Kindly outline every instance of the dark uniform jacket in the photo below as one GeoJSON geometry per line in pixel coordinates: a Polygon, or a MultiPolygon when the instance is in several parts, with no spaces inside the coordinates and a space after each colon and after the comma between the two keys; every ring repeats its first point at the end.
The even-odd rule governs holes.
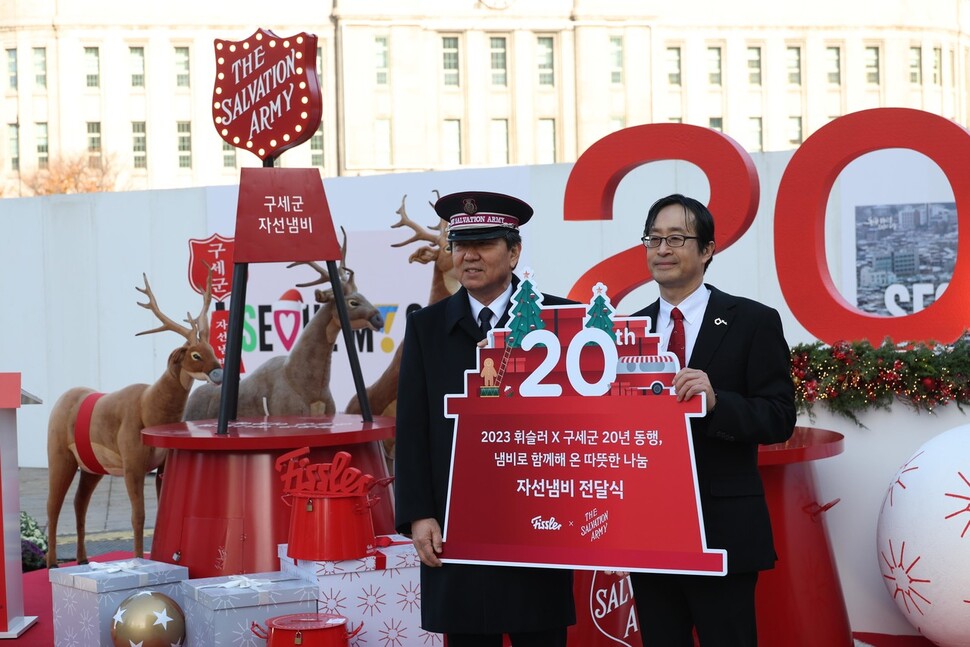
{"type": "MultiPolygon", "coordinates": [[[[466,290],[462,288],[454,295],[410,315],[405,336],[398,391],[396,431],[396,524],[399,532],[409,534],[412,520],[435,517],[443,530],[453,438],[454,421],[444,417],[444,395],[463,392],[464,370],[475,367],[477,342],[483,337],[472,314],[466,290]]],[[[429,631],[449,633],[503,633],[547,630],[575,623],[571,570],[448,564],[438,568],[421,567],[422,627],[429,631]]],[[[572,303],[561,298],[543,295],[545,305],[572,303]]],[[[501,515],[503,510],[483,509],[481,515],[501,515]]],[[[499,319],[499,327],[506,325],[508,311],[499,319]]],[[[519,280],[513,276],[513,287],[519,280]]]]}
{"type": "MultiPolygon", "coordinates": [[[[696,468],[708,548],[727,549],[729,573],[749,572],[773,568],[776,560],[769,515],[758,467],[758,445],[784,442],[792,435],[796,417],[793,386],[790,370],[790,353],[777,311],[755,301],[730,295],[709,286],[711,293],[702,324],[688,363],[688,367],[705,371],[716,394],[716,407],[704,417],[691,419],[696,468]]],[[[659,300],[633,316],[650,316],[655,329],[659,308],[659,300]]]]}

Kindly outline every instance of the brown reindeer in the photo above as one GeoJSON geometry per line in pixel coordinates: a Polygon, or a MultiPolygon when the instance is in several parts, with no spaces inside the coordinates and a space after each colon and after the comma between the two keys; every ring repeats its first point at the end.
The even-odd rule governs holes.
{"type": "MultiPolygon", "coordinates": [[[[448,250],[447,231],[444,220],[440,219],[437,225],[429,227],[421,226],[407,216],[405,203],[407,195],[402,196],[401,206],[396,212],[400,217],[400,221],[394,224],[392,228],[407,227],[416,232],[410,239],[391,245],[397,248],[416,242],[424,242],[429,243],[417,249],[409,258],[409,263],[418,262],[424,264],[433,263],[434,267],[428,304],[434,303],[451,295],[457,291],[460,285],[453,271],[454,267],[452,255],[448,250]]],[[[396,405],[398,381],[403,345],[399,345],[389,365],[378,379],[367,389],[368,401],[373,411],[380,415],[394,416],[396,412],[396,405]]],[[[394,438],[384,441],[385,454],[390,467],[393,460],[394,438]]],[[[346,413],[361,413],[357,396],[355,394],[346,407],[346,413]]]]}
{"type": "MultiPolygon", "coordinates": [[[[241,417],[259,417],[267,415],[332,415],[337,411],[330,387],[331,365],[333,348],[341,329],[333,289],[319,290],[315,290],[315,300],[323,305],[300,334],[289,355],[272,357],[239,382],[237,415],[241,417]]],[[[355,284],[353,271],[345,267],[346,247],[345,233],[340,265],[341,281],[350,324],[353,329],[369,328],[380,331],[384,324],[382,315],[358,290],[355,284]]],[[[186,407],[185,420],[195,420],[217,418],[221,391],[210,385],[202,385],[193,392],[186,407]]],[[[297,286],[306,287],[329,282],[329,273],[316,262],[294,263],[288,267],[307,264],[320,274],[320,278],[297,286]]]]}
{"type": "Polygon", "coordinates": [[[145,275],[145,288],[135,288],[147,296],[148,303],[137,303],[154,313],[163,325],[137,335],[166,331],[176,332],[185,338],[185,343],[170,354],[166,372],[153,384],[134,384],[108,394],[97,394],[91,388],[76,387],[63,394],[54,405],[49,419],[48,442],[49,491],[47,506],[48,520],[48,568],[57,566],[56,543],[57,522],[65,496],[79,468],[81,475],[74,501],[77,532],[77,560],[79,564],[87,563],[85,544],[85,521],[87,509],[94,490],[104,475],[123,476],[130,501],[135,557],[143,557],[144,511],[144,483],[146,473],[161,466],[167,450],[147,446],[142,443],[141,430],[146,427],[179,422],[193,380],[222,382],[222,369],[209,342],[208,311],[211,299],[211,269],[199,317],[186,316],[189,328],[176,323],[161,312],[145,275]]]}

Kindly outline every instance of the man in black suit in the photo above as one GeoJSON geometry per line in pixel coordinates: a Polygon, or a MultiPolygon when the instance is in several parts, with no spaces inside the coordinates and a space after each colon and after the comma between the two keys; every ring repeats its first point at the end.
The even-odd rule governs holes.
{"type": "MultiPolygon", "coordinates": [[[[562,570],[441,563],[443,529],[455,422],[444,416],[444,395],[463,392],[464,371],[475,367],[477,347],[492,326],[504,327],[508,319],[510,300],[519,280],[512,274],[521,253],[521,239],[518,228],[532,218],[532,207],[511,196],[484,192],[465,192],[442,196],[435,204],[436,213],[449,222],[448,236],[461,288],[455,295],[415,312],[408,319],[400,371],[396,427],[396,523],[398,531],[411,536],[421,560],[422,628],[446,634],[448,647],[500,647],[505,633],[515,647],[565,647],[567,627],[575,622],[571,571],[562,570]]],[[[543,302],[548,305],[570,303],[564,299],[544,295],[543,302]]],[[[481,510],[481,514],[498,515],[502,510],[481,510]]]]}
{"type": "Polygon", "coordinates": [[[713,216],[699,201],[677,194],[657,200],[648,211],[643,238],[649,270],[660,289],[660,299],[634,315],[648,316],[670,352],[684,354],[673,384],[679,401],[706,394],[706,416],[690,420],[707,547],[727,550],[727,573],[725,577],[635,573],[631,576],[644,647],[692,647],[695,627],[702,647],[747,647],[756,645],[755,587],[759,571],[773,568],[776,559],[767,505],[757,464],[758,445],[782,442],[791,437],[796,417],[789,349],[777,311],[749,299],[730,295],[702,282],[715,250],[713,216]]]}

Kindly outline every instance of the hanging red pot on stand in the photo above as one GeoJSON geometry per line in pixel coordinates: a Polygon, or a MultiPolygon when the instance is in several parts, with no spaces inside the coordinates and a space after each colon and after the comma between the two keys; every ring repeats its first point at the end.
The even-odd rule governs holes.
{"type": "Polygon", "coordinates": [[[299,487],[287,488],[284,497],[291,498],[291,515],[287,549],[287,555],[292,558],[314,561],[336,561],[362,558],[375,552],[375,537],[371,509],[381,498],[369,493],[376,486],[387,486],[394,478],[376,480],[370,475],[364,475],[358,469],[349,467],[350,453],[338,452],[330,464],[302,465],[303,477],[297,480],[299,487]]]}

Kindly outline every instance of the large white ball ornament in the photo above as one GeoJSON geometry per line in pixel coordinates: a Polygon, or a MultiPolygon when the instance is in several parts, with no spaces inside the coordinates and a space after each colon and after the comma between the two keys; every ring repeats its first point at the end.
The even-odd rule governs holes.
{"type": "Polygon", "coordinates": [[[970,426],[962,426],[943,433],[926,442],[898,471],[890,485],[880,513],[877,534],[877,556],[887,590],[904,616],[921,634],[941,647],[970,647],[970,426]]]}

